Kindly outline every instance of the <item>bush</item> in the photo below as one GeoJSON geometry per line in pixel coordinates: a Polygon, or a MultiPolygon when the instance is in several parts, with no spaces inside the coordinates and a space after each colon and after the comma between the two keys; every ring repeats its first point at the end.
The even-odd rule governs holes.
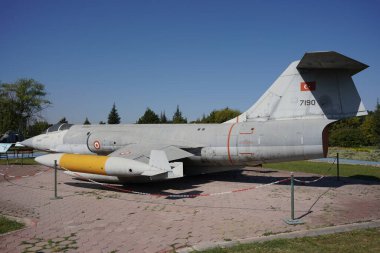
{"type": "Polygon", "coordinates": [[[354,147],[358,147],[360,146],[367,145],[367,143],[365,143],[365,139],[363,133],[357,128],[344,128],[340,129],[336,129],[332,131],[329,139],[330,146],[354,147]]]}

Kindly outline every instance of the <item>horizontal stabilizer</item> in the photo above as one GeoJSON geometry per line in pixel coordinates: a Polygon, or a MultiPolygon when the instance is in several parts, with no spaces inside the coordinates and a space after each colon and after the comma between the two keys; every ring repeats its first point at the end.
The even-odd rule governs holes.
{"type": "Polygon", "coordinates": [[[306,69],[304,70],[318,69],[322,70],[323,69],[346,70],[350,73],[351,76],[369,67],[367,65],[360,62],[338,53],[333,51],[329,52],[317,52],[305,53],[303,57],[297,66],[297,69],[301,70],[306,69]]]}

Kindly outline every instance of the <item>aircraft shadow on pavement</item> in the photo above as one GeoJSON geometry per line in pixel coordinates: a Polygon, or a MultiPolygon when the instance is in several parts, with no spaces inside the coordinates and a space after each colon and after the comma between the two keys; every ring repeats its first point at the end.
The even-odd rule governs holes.
{"type": "MultiPolygon", "coordinates": [[[[234,190],[239,190],[239,183],[269,184],[281,180],[288,178],[284,176],[271,176],[270,174],[278,173],[278,171],[272,170],[243,170],[241,171],[233,171],[193,176],[190,176],[164,181],[145,183],[130,183],[123,185],[115,185],[111,187],[103,186],[81,180],[77,180],[70,182],[66,182],[65,184],[76,187],[91,189],[99,189],[112,191],[125,192],[132,191],[156,195],[161,195],[165,198],[165,195],[184,195],[183,197],[179,196],[167,196],[166,198],[171,199],[194,198],[201,194],[206,194],[210,192],[205,192],[199,189],[203,185],[215,181],[233,182],[237,184],[234,190]],[[251,175],[252,171],[256,175],[251,175]]],[[[295,182],[295,186],[310,187],[316,187],[337,188],[346,185],[353,185],[357,184],[366,185],[380,185],[380,181],[375,177],[359,175],[348,177],[340,177],[340,181],[334,176],[327,176],[316,182],[306,183],[295,182]]],[[[296,174],[295,178],[302,181],[312,181],[318,179],[320,176],[302,176],[300,177],[296,174]]],[[[286,181],[278,184],[279,185],[290,185],[290,181],[286,181]]],[[[242,185],[241,188],[246,188],[248,185],[242,185]]],[[[129,192],[133,194],[137,193],[129,192]]]]}
{"type": "MultiPolygon", "coordinates": [[[[298,185],[314,187],[339,187],[345,185],[380,185],[380,181],[377,177],[357,174],[359,175],[352,175],[354,176],[344,177],[340,176],[339,181],[336,176],[326,176],[316,182],[309,183],[305,183],[295,182],[295,185],[298,185]]],[[[276,173],[282,172],[282,174],[289,173],[290,178],[290,172],[277,170],[260,170],[250,169],[248,170],[237,171],[240,173],[236,173],[234,177],[226,177],[226,180],[231,181],[236,180],[236,182],[250,182],[262,184],[267,184],[276,181],[281,180],[287,178],[282,176],[275,176],[275,172],[276,173]],[[273,172],[274,176],[269,176],[273,172]],[[254,175],[250,174],[253,172],[256,174],[254,175]],[[266,175],[262,177],[260,174],[266,175]]],[[[320,178],[320,175],[300,176],[295,171],[295,178],[301,181],[312,181],[320,178]]],[[[285,182],[279,183],[279,185],[290,185],[290,180],[285,182]]],[[[219,180],[223,181],[223,178],[219,178],[219,180]]]]}
{"type": "Polygon", "coordinates": [[[164,197],[168,194],[167,198],[171,199],[194,198],[203,193],[204,192],[197,189],[202,185],[212,181],[202,177],[192,177],[188,177],[157,182],[141,183],[130,183],[122,185],[118,184],[113,185],[109,184],[105,184],[104,186],[86,181],[82,179],[75,179],[75,181],[65,182],[66,185],[74,186],[74,187],[91,189],[98,190],[105,190],[119,192],[124,192],[132,194],[138,194],[133,192],[147,193],[164,197]],[[171,195],[188,195],[181,197],[168,196],[171,195]]]}

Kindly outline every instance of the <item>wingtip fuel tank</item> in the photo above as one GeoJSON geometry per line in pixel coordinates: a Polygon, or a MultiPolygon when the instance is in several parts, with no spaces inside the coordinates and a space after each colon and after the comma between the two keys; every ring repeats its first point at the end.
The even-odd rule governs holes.
{"type": "MultiPolygon", "coordinates": [[[[55,161],[59,167],[72,172],[77,172],[91,174],[103,175],[121,177],[148,176],[155,176],[166,173],[171,174],[178,173],[178,166],[171,166],[168,161],[164,152],[159,150],[152,150],[149,164],[134,160],[120,157],[116,157],[96,155],[69,154],[65,153],[61,153],[49,154],[38,157],[34,159],[39,163],[49,167],[54,167],[55,161]]],[[[176,176],[183,176],[180,174],[176,176]]]]}

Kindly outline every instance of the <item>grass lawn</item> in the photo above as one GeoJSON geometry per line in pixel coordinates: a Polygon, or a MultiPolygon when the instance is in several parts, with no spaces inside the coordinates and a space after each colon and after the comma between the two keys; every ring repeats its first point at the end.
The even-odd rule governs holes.
{"type": "Polygon", "coordinates": [[[11,231],[20,229],[24,227],[24,224],[22,224],[13,220],[11,220],[5,217],[0,215],[0,234],[3,234],[11,231]]]}
{"type": "MultiPolygon", "coordinates": [[[[332,164],[321,162],[299,161],[294,162],[274,163],[263,164],[263,168],[268,168],[282,170],[297,172],[303,172],[319,174],[323,175],[327,175],[336,176],[336,164],[332,164]]],[[[361,179],[368,180],[373,180],[380,181],[380,168],[371,166],[357,165],[348,165],[340,164],[340,177],[348,177],[361,179]]]]}
{"type": "Polygon", "coordinates": [[[329,147],[328,153],[328,157],[336,157],[336,153],[339,153],[340,158],[369,161],[380,161],[380,149],[377,147],[358,147],[354,148],[344,147],[329,147]]]}
{"type": "MultiPolygon", "coordinates": [[[[38,163],[34,161],[34,158],[22,158],[24,159],[18,158],[13,158],[8,160],[10,165],[21,165],[23,163],[25,165],[38,165],[38,163]]],[[[0,160],[0,165],[5,165],[7,164],[7,160],[3,158],[1,159],[0,160]]]]}
{"type": "Polygon", "coordinates": [[[288,239],[278,239],[260,243],[243,244],[224,249],[216,248],[210,250],[202,251],[200,252],[209,253],[241,253],[256,252],[260,253],[279,252],[313,252],[317,253],[321,252],[328,253],[333,253],[337,252],[348,253],[380,252],[380,229],[374,229],[358,230],[349,232],[311,237],[288,239]]]}

